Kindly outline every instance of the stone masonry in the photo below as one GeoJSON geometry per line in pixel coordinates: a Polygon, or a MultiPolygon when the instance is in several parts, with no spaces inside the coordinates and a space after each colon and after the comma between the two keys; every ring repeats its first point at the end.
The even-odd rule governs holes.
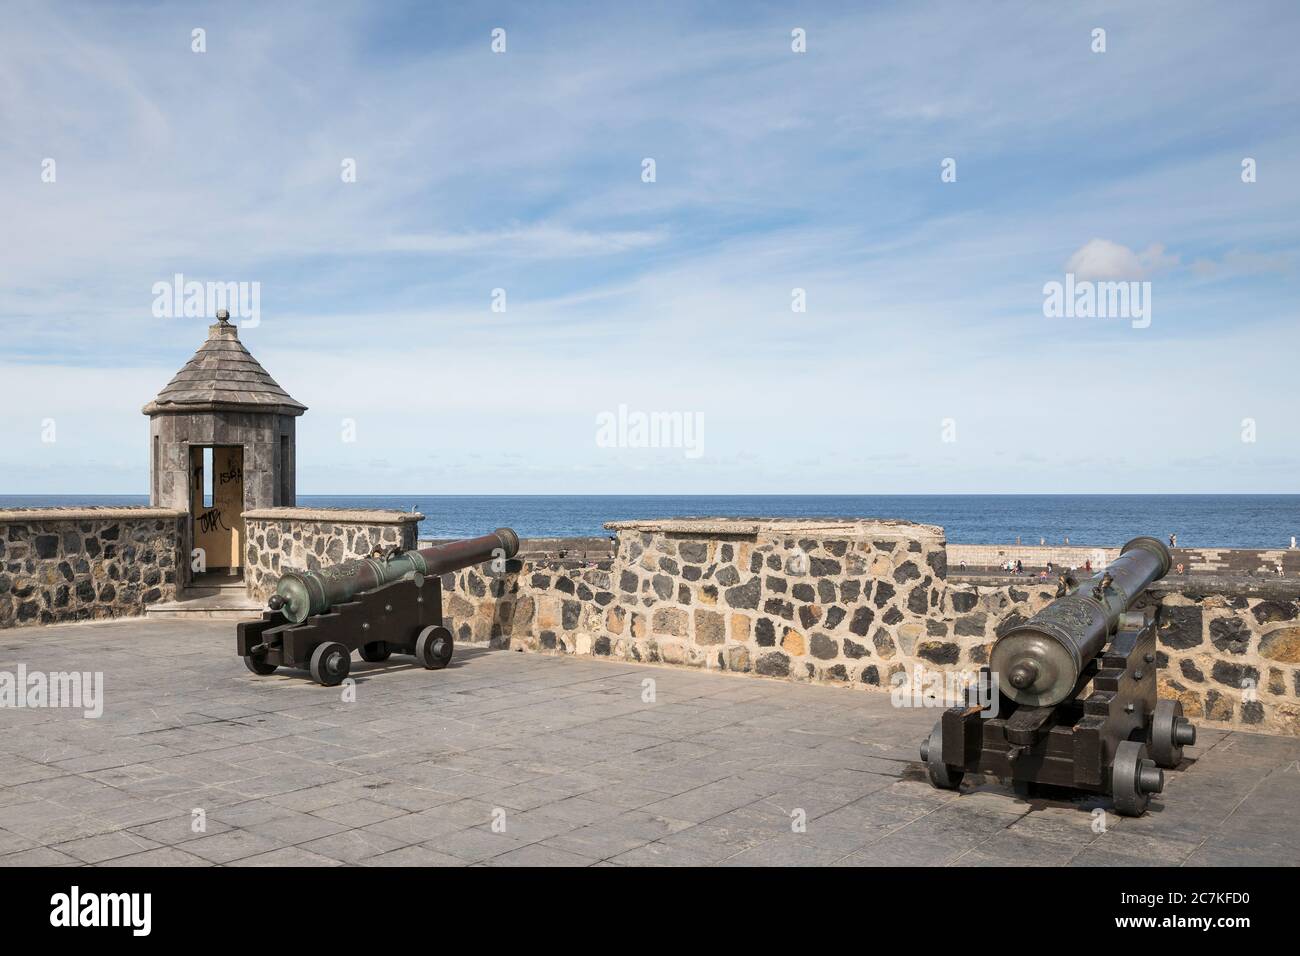
{"type": "Polygon", "coordinates": [[[177,556],[185,521],[183,512],[148,508],[80,508],[0,511],[0,628],[138,615],[150,604],[173,599],[176,593],[177,556]]]}
{"type": "Polygon", "coordinates": [[[707,667],[791,679],[888,685],[889,675],[914,659],[940,666],[959,662],[968,638],[943,616],[945,559],[942,529],[900,521],[689,519],[663,522],[616,522],[607,526],[619,533],[612,561],[565,567],[565,563],[526,564],[492,581],[475,568],[457,575],[446,608],[462,639],[490,639],[505,646],[707,667]]]}
{"type": "Polygon", "coordinates": [[[1194,590],[1181,581],[1162,594],[1160,641],[1161,694],[1182,700],[1185,711],[1223,725],[1300,735],[1300,598],[1296,585],[1269,584],[1231,589],[1194,590]]]}
{"type": "Polygon", "coordinates": [[[416,528],[423,515],[390,511],[362,511],[339,509],[272,508],[246,511],[245,585],[248,595],[260,603],[270,596],[280,575],[289,569],[315,570],[352,559],[370,556],[375,549],[388,550],[395,546],[407,551],[416,546],[416,528]]]}

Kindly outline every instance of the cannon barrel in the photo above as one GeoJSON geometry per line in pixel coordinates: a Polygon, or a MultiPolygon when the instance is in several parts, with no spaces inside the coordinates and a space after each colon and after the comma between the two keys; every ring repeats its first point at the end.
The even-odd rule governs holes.
{"type": "Polygon", "coordinates": [[[1012,628],[996,640],[990,658],[990,668],[998,678],[1000,691],[1019,704],[1030,706],[1052,706],[1072,696],[1084,668],[1105,647],[1116,630],[1121,617],[1151,583],[1163,577],[1170,570],[1171,556],[1162,542],[1150,537],[1137,537],[1125,544],[1118,559],[1071,592],[1054,601],[1025,623],[1012,628]]]}
{"type": "Polygon", "coordinates": [[[274,610],[279,610],[290,623],[300,624],[312,615],[322,613],[337,604],[345,603],[361,592],[373,589],[411,575],[440,575],[496,558],[512,558],[519,550],[519,538],[511,528],[499,528],[493,533],[475,538],[454,541],[419,550],[403,551],[384,558],[373,557],[349,561],[317,571],[289,571],[280,578],[267,606],[274,610]]]}

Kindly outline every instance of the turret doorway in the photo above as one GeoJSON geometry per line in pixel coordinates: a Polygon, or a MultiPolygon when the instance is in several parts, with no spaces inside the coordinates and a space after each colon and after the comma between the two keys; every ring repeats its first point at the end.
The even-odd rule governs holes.
{"type": "Polygon", "coordinates": [[[213,583],[220,578],[242,579],[244,532],[244,483],[242,446],[190,446],[190,509],[193,548],[198,552],[192,556],[192,576],[194,584],[213,583]]]}

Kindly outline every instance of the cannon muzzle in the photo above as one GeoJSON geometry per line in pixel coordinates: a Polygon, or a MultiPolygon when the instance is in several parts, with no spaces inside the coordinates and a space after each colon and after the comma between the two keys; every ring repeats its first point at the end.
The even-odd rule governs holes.
{"type": "Polygon", "coordinates": [[[1170,553],[1160,541],[1150,537],[1137,537],[1125,544],[1118,559],[1073,590],[1051,603],[1029,621],[1006,632],[995,642],[990,658],[990,668],[998,678],[1001,692],[1019,704],[1030,706],[1052,706],[1072,696],[1086,665],[1104,649],[1117,628],[1121,617],[1150,584],[1166,575],[1171,565],[1170,553]]]}
{"type": "Polygon", "coordinates": [[[412,575],[441,575],[487,561],[504,560],[514,557],[519,551],[519,537],[511,528],[499,528],[493,533],[475,538],[449,542],[424,549],[399,552],[383,557],[373,557],[350,561],[318,571],[290,571],[281,577],[268,603],[270,610],[279,610],[290,623],[299,624],[312,615],[323,613],[333,606],[351,600],[355,595],[412,575]]]}

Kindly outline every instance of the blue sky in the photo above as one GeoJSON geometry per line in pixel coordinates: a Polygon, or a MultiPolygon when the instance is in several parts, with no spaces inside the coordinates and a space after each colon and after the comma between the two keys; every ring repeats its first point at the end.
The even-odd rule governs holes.
{"type": "Polygon", "coordinates": [[[180,272],[189,280],[260,282],[261,322],[240,335],[269,371],[310,410],[299,424],[300,493],[688,493],[1299,492],[1297,390],[1300,187],[1296,5],[1288,3],[898,3],[854,4],[363,4],[5,4],[0,7],[0,375],[8,408],[0,421],[0,493],[142,493],[147,487],[147,424],[140,411],[207,334],[205,319],[153,317],[153,284],[180,272]],[[1065,275],[1151,282],[1152,323],[1043,317],[1043,285],[1065,275]],[[596,417],[619,407],[702,417],[703,451],[599,446],[596,417]],[[1241,182],[1242,158],[1257,161],[1257,182],[1241,182]],[[806,289],[807,312],[791,312],[793,288],[806,289]],[[792,29],[806,30],[807,53],[791,51],[792,29]],[[957,181],[941,182],[940,163],[955,158],[957,181]],[[506,53],[491,51],[492,29],[506,30],[506,53]],[[206,53],[191,52],[193,29],[206,30],[206,53]],[[44,159],[56,160],[57,181],[41,182],[44,159]],[[506,312],[490,310],[495,288],[506,289],[506,312]],[[641,181],[644,158],[656,160],[656,182],[641,181]],[[346,158],[357,161],[357,182],[340,179],[346,158]],[[356,422],[356,442],[341,441],[344,419],[356,422]],[[1091,51],[1097,27],[1106,30],[1106,52],[1091,51]]]}

